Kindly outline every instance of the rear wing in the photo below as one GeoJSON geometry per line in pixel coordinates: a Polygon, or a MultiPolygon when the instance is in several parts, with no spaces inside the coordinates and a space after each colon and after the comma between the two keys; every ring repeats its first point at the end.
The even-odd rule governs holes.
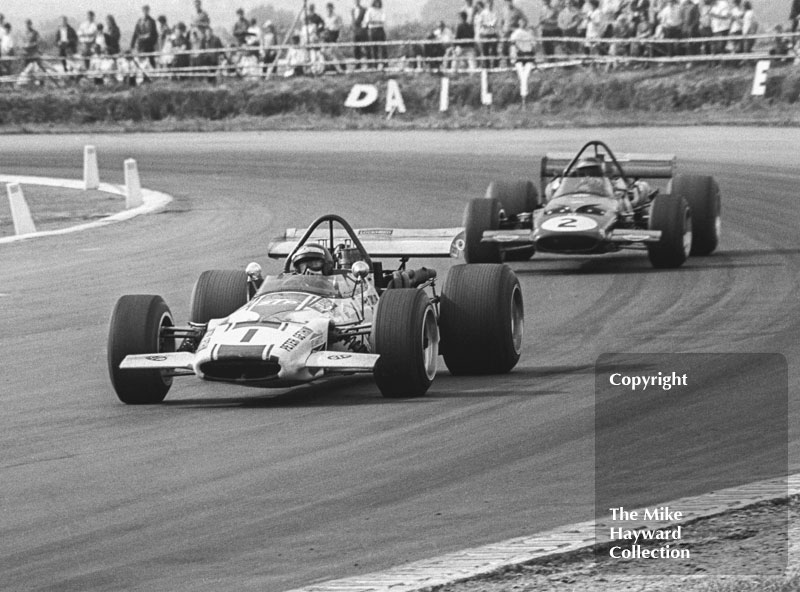
{"type": "MultiPolygon", "coordinates": [[[[676,170],[676,156],[671,154],[622,154],[616,156],[617,161],[627,177],[651,179],[664,178],[672,178],[676,170]]],[[[573,153],[551,153],[542,158],[541,165],[541,176],[542,190],[549,181],[560,176],[576,155],[573,153]]]]}
{"type": "MultiPolygon", "coordinates": [[[[463,247],[463,228],[419,229],[403,229],[381,228],[353,229],[355,234],[371,258],[417,257],[422,258],[458,257],[463,247]]],[[[284,234],[273,239],[268,248],[268,256],[275,259],[288,257],[307,230],[300,228],[287,228],[284,234]]],[[[341,243],[350,248],[353,242],[345,229],[336,229],[333,234],[333,244],[330,244],[330,231],[321,227],[308,237],[308,241],[320,244],[332,249],[341,243]]]]}

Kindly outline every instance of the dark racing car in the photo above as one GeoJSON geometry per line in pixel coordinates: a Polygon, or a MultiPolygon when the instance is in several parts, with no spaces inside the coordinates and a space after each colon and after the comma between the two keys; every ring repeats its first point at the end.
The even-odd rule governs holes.
{"type": "Polygon", "coordinates": [[[544,156],[541,163],[542,201],[532,182],[494,182],[489,187],[485,198],[474,198],[468,203],[464,217],[464,256],[468,263],[485,263],[529,259],[536,251],[573,255],[597,255],[627,249],[646,249],[653,267],[672,268],[681,266],[690,255],[710,255],[716,248],[719,242],[721,199],[718,185],[712,176],[675,174],[676,158],[670,155],[616,155],[602,141],[590,141],[573,156],[558,154],[544,156]],[[650,184],[652,179],[669,179],[664,190],[650,184]]]}

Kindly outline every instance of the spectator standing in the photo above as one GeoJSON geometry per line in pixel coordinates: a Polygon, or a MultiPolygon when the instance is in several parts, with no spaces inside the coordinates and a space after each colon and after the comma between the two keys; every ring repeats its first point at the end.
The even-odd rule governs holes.
{"type": "MultiPolygon", "coordinates": [[[[714,0],[701,0],[698,6],[699,10],[699,31],[698,33],[701,38],[710,38],[713,34],[711,26],[711,11],[714,0]]],[[[713,53],[713,45],[705,40],[701,45],[701,52],[707,55],[713,53]]]]}
{"type": "Polygon", "coordinates": [[[494,7],[494,0],[487,0],[483,9],[476,17],[475,22],[476,34],[479,40],[479,45],[484,68],[494,68],[496,65],[496,58],[498,54],[498,47],[500,18],[494,7]]]}
{"type": "MultiPolygon", "coordinates": [[[[699,36],[699,28],[700,12],[696,3],[692,0],[681,0],[680,5],[682,24],[681,36],[685,39],[693,39],[699,36]]],[[[686,50],[689,55],[694,55],[698,53],[698,48],[696,43],[687,41],[686,46],[686,50]]]]}
{"type": "Polygon", "coordinates": [[[271,20],[266,20],[262,26],[261,47],[260,55],[263,63],[268,65],[273,63],[277,57],[277,52],[273,47],[278,44],[277,32],[274,25],[271,20]]]}
{"type": "Polygon", "coordinates": [[[191,47],[187,30],[187,26],[180,20],[173,31],[171,43],[174,51],[174,57],[173,64],[175,68],[181,69],[189,66],[190,60],[189,51],[191,47]]]}
{"type": "Polygon", "coordinates": [[[93,53],[93,48],[96,42],[97,32],[97,24],[95,21],[95,13],[92,11],[87,11],[87,20],[82,23],[78,29],[79,49],[81,55],[84,59],[85,66],[88,70],[89,64],[89,60],[93,53]]]}
{"type": "MultiPolygon", "coordinates": [[[[385,27],[386,17],[381,0],[373,0],[371,7],[367,9],[364,19],[364,23],[367,29],[368,34],[368,38],[371,43],[381,43],[386,41],[385,27]]],[[[386,45],[375,45],[368,48],[368,60],[373,60],[373,63],[377,62],[378,68],[381,69],[387,65],[388,54],[386,45]]]]}
{"type": "Polygon", "coordinates": [[[790,10],[789,20],[792,22],[791,32],[794,33],[798,30],[798,23],[800,23],[800,0],[793,0],[790,10]]]}
{"type": "Polygon", "coordinates": [[[159,51],[163,51],[167,44],[171,44],[170,38],[172,34],[172,30],[168,23],[167,17],[164,15],[159,15],[157,19],[158,37],[158,44],[157,48],[159,51]]]}
{"type": "MultiPolygon", "coordinates": [[[[676,0],[668,0],[667,4],[663,7],[658,17],[662,30],[663,38],[677,41],[681,38],[683,21],[682,20],[681,9],[676,0]]],[[[667,46],[669,55],[674,56],[677,52],[677,43],[672,43],[667,46]]]]}
{"type": "Polygon", "coordinates": [[[155,67],[156,62],[154,54],[159,38],[159,34],[155,20],[150,15],[150,8],[147,4],[142,7],[142,16],[136,23],[131,43],[131,50],[143,54],[149,54],[148,59],[151,66],[155,67]]]}
{"type": "Polygon", "coordinates": [[[320,32],[324,27],[324,21],[320,15],[316,11],[315,4],[308,4],[307,9],[307,13],[306,17],[308,22],[309,22],[315,26],[317,30],[318,36],[320,32]]]}
{"type": "Polygon", "coordinates": [[[239,46],[246,45],[247,32],[250,26],[250,22],[245,17],[244,9],[240,8],[236,12],[238,17],[233,27],[233,32],[232,34],[239,46]]]}
{"type": "MultiPolygon", "coordinates": [[[[743,23],[743,28],[742,33],[746,36],[758,34],[758,24],[756,20],[752,4],[749,0],[745,0],[743,7],[744,12],[742,21],[743,23]]],[[[756,39],[746,39],[743,43],[743,51],[746,53],[751,53],[756,39]]]]}
{"type": "Polygon", "coordinates": [[[536,39],[533,33],[526,27],[520,23],[517,28],[513,31],[509,37],[510,49],[510,56],[513,63],[520,63],[531,62],[535,60],[535,47],[536,39]]]}
{"type": "Polygon", "coordinates": [[[245,41],[247,46],[252,51],[248,51],[248,55],[256,56],[260,54],[262,46],[262,28],[257,24],[257,19],[253,18],[250,21],[246,34],[245,41]]]}
{"type": "Polygon", "coordinates": [[[473,0],[464,0],[464,4],[461,9],[459,13],[459,22],[460,20],[460,14],[463,12],[466,16],[466,23],[470,25],[470,26],[474,26],[474,22],[476,14],[476,9],[473,0]]]}
{"type": "Polygon", "coordinates": [[[120,41],[121,33],[113,15],[107,15],[104,36],[106,49],[109,55],[116,56],[121,53],[120,41]]]}
{"type": "Polygon", "coordinates": [[[712,36],[721,39],[714,42],[713,53],[722,53],[725,51],[726,41],[724,38],[728,36],[730,29],[731,21],[730,8],[727,0],[714,0],[710,13],[712,36]]]}
{"type": "Polygon", "coordinates": [[[554,42],[549,39],[561,36],[562,31],[559,25],[559,16],[558,9],[553,4],[553,0],[543,0],[543,5],[539,23],[539,27],[542,40],[542,48],[545,56],[550,56],[554,54],[554,42]]]}
{"type": "Polygon", "coordinates": [[[15,46],[12,34],[12,29],[11,24],[7,22],[3,22],[1,29],[3,34],[0,37],[0,75],[10,75],[12,71],[12,63],[10,59],[15,55],[15,46]]]}
{"type": "Polygon", "coordinates": [[[475,37],[475,32],[473,24],[469,22],[469,16],[467,12],[462,10],[458,15],[459,21],[455,33],[456,42],[454,50],[455,59],[454,62],[454,69],[459,70],[465,62],[468,70],[474,70],[476,66],[476,60],[475,45],[474,41],[475,37]]]}
{"type": "Polygon", "coordinates": [[[370,52],[365,50],[364,45],[359,45],[368,41],[368,33],[364,21],[366,13],[366,9],[361,4],[361,0],[354,0],[354,6],[351,12],[353,33],[353,40],[356,44],[354,47],[354,58],[358,63],[364,57],[369,58],[370,52]]]}
{"type": "Polygon", "coordinates": [[[192,30],[200,33],[199,38],[205,39],[206,30],[210,27],[210,18],[206,11],[203,10],[201,0],[195,0],[194,3],[195,9],[195,13],[192,19],[192,24],[191,26],[192,30]]]}
{"type": "MultiPolygon", "coordinates": [[[[558,15],[558,25],[562,35],[568,38],[579,38],[579,29],[582,19],[582,15],[578,8],[577,3],[573,0],[568,0],[558,15]]],[[[567,53],[573,53],[577,52],[577,44],[574,42],[568,42],[565,47],[567,53]]]]}
{"type": "MultiPolygon", "coordinates": [[[[502,52],[504,57],[509,58],[510,50],[510,37],[513,32],[521,26],[526,29],[528,25],[528,20],[524,13],[515,5],[513,0],[504,0],[500,15],[501,16],[502,52]]],[[[557,10],[555,16],[555,25],[557,28],[557,10]]]]}
{"type": "Polygon", "coordinates": [[[39,48],[41,39],[39,33],[34,29],[31,19],[26,19],[25,24],[26,29],[23,34],[21,46],[24,60],[24,65],[36,64],[43,69],[39,48]]]}
{"type": "Polygon", "coordinates": [[[637,23],[641,21],[642,19],[650,21],[650,0],[631,0],[630,5],[631,10],[634,14],[634,17],[637,23]]]}
{"type": "Polygon", "coordinates": [[[76,54],[78,46],[78,37],[74,28],[70,25],[67,17],[62,15],[61,23],[56,33],[55,45],[58,49],[59,55],[62,59],[62,65],[65,71],[67,70],[67,58],[76,54]]]}
{"type": "Polygon", "coordinates": [[[338,42],[343,22],[341,16],[335,12],[335,8],[333,2],[328,2],[326,5],[326,14],[323,20],[324,20],[323,41],[327,43],[334,43],[338,42]]]}
{"type": "MultiPolygon", "coordinates": [[[[730,7],[730,24],[729,35],[734,36],[739,36],[742,34],[743,26],[743,21],[744,11],[742,7],[742,0],[732,0],[732,3],[730,7]]],[[[734,53],[741,53],[743,49],[743,45],[741,40],[734,40],[732,43],[734,53]]]]}
{"type": "Polygon", "coordinates": [[[588,0],[591,8],[586,21],[586,40],[587,48],[590,53],[598,53],[598,45],[597,41],[603,36],[604,21],[603,14],[599,6],[599,0],[588,0]]]}

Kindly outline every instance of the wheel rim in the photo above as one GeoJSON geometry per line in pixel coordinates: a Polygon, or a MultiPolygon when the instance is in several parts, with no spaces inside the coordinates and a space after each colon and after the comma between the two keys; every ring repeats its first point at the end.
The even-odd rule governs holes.
{"type": "MultiPolygon", "coordinates": [[[[175,325],[169,312],[163,313],[159,322],[158,353],[169,352],[175,352],[175,343],[174,338],[162,337],[162,329],[165,327],[171,327],[175,325]]],[[[161,370],[160,373],[162,382],[168,386],[172,384],[173,379],[168,370],[161,370]]]]}
{"type": "Polygon", "coordinates": [[[425,373],[428,380],[433,380],[437,371],[438,345],[439,341],[438,328],[435,316],[431,307],[427,307],[423,322],[422,333],[422,357],[425,373]]]}
{"type": "Polygon", "coordinates": [[[715,219],[715,236],[718,241],[721,237],[721,218],[718,214],[715,219]]]}
{"type": "Polygon", "coordinates": [[[691,218],[688,210],[685,217],[684,225],[683,246],[685,256],[688,257],[690,253],[692,244],[692,235],[691,218]]]}
{"type": "Polygon", "coordinates": [[[522,344],[524,331],[524,311],[521,292],[519,286],[515,285],[512,295],[511,302],[511,330],[514,350],[516,354],[520,354],[522,348],[522,344]]]}

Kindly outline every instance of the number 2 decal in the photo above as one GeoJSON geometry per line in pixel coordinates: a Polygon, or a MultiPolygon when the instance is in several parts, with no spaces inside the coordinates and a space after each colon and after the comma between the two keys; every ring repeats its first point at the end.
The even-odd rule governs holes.
{"type": "Polygon", "coordinates": [[[557,227],[562,228],[576,228],[578,220],[575,218],[564,218],[558,225],[557,227]]]}

